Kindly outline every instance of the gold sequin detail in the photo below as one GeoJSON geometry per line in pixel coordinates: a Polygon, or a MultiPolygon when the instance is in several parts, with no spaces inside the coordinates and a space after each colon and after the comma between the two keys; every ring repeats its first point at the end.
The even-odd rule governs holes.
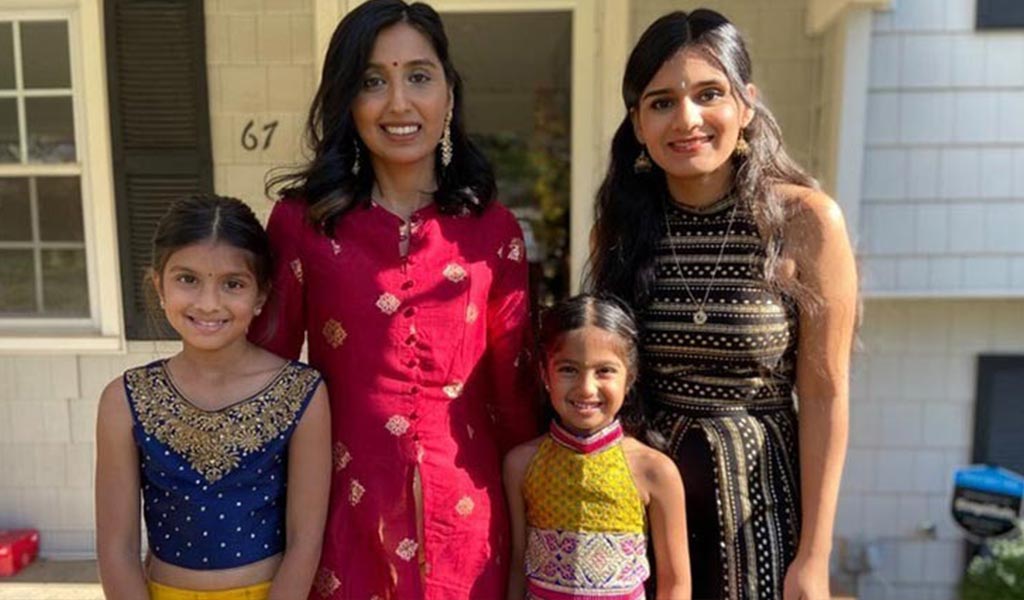
{"type": "Polygon", "coordinates": [[[340,581],[332,570],[322,566],[317,573],[313,585],[318,594],[324,598],[328,597],[336,591],[340,586],[340,581]]]}
{"type": "Polygon", "coordinates": [[[450,384],[445,386],[442,388],[444,392],[450,399],[454,399],[458,398],[461,394],[463,389],[463,382],[455,381],[450,384]]]}
{"type": "Polygon", "coordinates": [[[409,561],[414,557],[418,547],[418,543],[409,538],[404,538],[399,544],[395,551],[397,555],[405,561],[409,561]]]}
{"type": "Polygon", "coordinates": [[[303,268],[301,260],[296,258],[289,263],[292,271],[295,278],[300,284],[303,283],[303,268]]]}
{"type": "Polygon", "coordinates": [[[467,274],[466,270],[460,265],[456,263],[448,263],[442,273],[445,278],[454,283],[460,282],[466,278],[467,274]]]}
{"type": "Polygon", "coordinates": [[[390,433],[396,436],[401,436],[409,429],[410,423],[406,418],[400,415],[394,415],[386,422],[385,427],[390,433]]]}
{"type": "Polygon", "coordinates": [[[466,322],[471,324],[475,322],[479,315],[479,310],[475,304],[471,303],[467,306],[466,313],[466,322]]]}
{"type": "Polygon", "coordinates": [[[139,422],[146,434],[155,438],[186,459],[192,467],[210,483],[218,481],[238,466],[241,458],[260,449],[271,440],[281,435],[292,426],[304,400],[321,379],[316,371],[305,366],[290,364],[259,394],[220,411],[204,411],[189,403],[174,387],[166,371],[166,361],[126,372],[125,379],[139,422]]]}
{"type": "Polygon", "coordinates": [[[455,508],[456,512],[461,516],[467,516],[471,514],[475,507],[474,501],[469,496],[465,496],[460,499],[455,508]]]}
{"type": "Polygon", "coordinates": [[[385,314],[390,315],[394,313],[398,308],[400,304],[400,300],[392,294],[386,292],[381,294],[376,302],[376,306],[385,314]]]}
{"type": "Polygon", "coordinates": [[[322,331],[324,338],[331,347],[336,349],[342,345],[347,337],[347,333],[340,323],[333,319],[329,319],[324,324],[322,331]]]}
{"type": "Polygon", "coordinates": [[[349,501],[352,506],[356,506],[361,500],[365,492],[365,488],[358,480],[354,479],[350,483],[349,501]]]}
{"type": "Polygon", "coordinates": [[[509,243],[505,258],[514,262],[520,262],[523,260],[525,252],[525,245],[523,240],[519,238],[514,238],[509,243]]]}
{"type": "Polygon", "coordinates": [[[332,455],[334,467],[335,471],[340,471],[346,468],[352,459],[352,456],[345,444],[339,441],[334,444],[332,455]]]}

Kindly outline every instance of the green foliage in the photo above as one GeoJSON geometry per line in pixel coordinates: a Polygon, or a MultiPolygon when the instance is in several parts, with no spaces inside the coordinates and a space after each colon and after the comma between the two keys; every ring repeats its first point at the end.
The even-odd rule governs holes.
{"type": "Polygon", "coordinates": [[[1024,600],[1024,537],[1018,533],[1015,537],[992,541],[989,545],[990,553],[986,556],[976,556],[970,563],[962,587],[962,600],[1024,600]]]}

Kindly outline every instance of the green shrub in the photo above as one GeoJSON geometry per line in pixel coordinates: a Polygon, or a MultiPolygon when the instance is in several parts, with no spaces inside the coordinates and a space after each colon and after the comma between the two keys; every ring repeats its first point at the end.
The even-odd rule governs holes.
{"type": "Polygon", "coordinates": [[[992,541],[989,545],[991,552],[988,556],[976,556],[970,563],[962,587],[962,600],[1024,600],[1024,537],[1018,533],[1015,537],[992,541]]]}

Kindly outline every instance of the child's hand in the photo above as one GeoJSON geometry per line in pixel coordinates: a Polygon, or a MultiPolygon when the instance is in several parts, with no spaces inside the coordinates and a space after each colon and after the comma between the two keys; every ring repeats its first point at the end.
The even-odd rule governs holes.
{"type": "Polygon", "coordinates": [[[828,556],[817,555],[813,556],[798,554],[796,558],[787,571],[784,583],[784,600],[830,600],[829,586],[828,556]]]}

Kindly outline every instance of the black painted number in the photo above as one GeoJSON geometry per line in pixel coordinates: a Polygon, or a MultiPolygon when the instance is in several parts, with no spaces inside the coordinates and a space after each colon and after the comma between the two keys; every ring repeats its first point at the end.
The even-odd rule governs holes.
{"type": "MultiPolygon", "coordinates": [[[[253,151],[260,148],[260,140],[258,136],[254,131],[256,124],[254,120],[250,120],[243,130],[241,137],[241,144],[244,149],[248,151],[253,151]]],[[[264,136],[261,150],[266,150],[270,144],[274,133],[278,125],[278,120],[267,123],[256,131],[262,131],[264,136]]]]}

